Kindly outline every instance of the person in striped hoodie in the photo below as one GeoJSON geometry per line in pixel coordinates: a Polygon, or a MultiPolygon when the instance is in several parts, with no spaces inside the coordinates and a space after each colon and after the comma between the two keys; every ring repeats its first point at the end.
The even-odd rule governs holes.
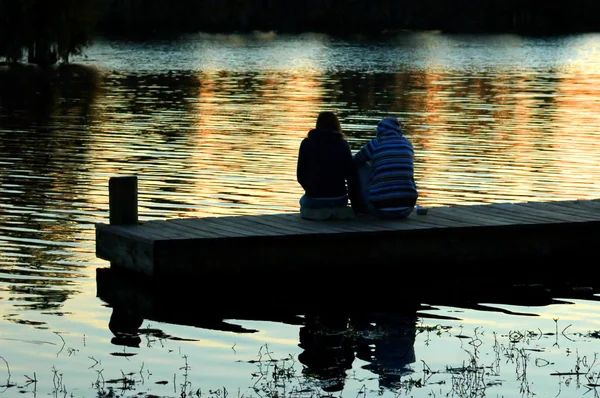
{"type": "Polygon", "coordinates": [[[414,177],[414,149],[409,140],[403,135],[402,125],[396,117],[386,117],[378,123],[375,137],[362,147],[354,156],[354,161],[358,170],[359,179],[364,211],[377,216],[392,218],[407,218],[414,208],[418,197],[418,192],[414,177]]]}

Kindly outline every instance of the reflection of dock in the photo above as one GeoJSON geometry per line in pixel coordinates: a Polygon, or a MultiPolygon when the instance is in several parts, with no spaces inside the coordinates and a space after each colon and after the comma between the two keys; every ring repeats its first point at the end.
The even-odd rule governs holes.
{"type": "MultiPolygon", "coordinates": [[[[564,258],[571,260],[585,258],[596,251],[596,235],[600,222],[600,200],[478,205],[430,208],[427,215],[412,214],[407,220],[377,220],[370,217],[322,222],[304,220],[296,213],[160,220],[141,222],[137,221],[137,179],[133,177],[111,178],[111,224],[96,224],[96,255],[114,265],[152,276],[194,277],[212,275],[229,276],[235,273],[262,273],[288,275],[292,272],[304,273],[325,270],[343,272],[351,267],[392,266],[400,264],[459,265],[492,261],[537,260],[564,258]]],[[[427,277],[448,278],[437,269],[427,277]]],[[[462,279],[469,272],[462,272],[462,279]]],[[[526,272],[525,267],[517,272],[526,272]]]]}
{"type": "MultiPolygon", "coordinates": [[[[298,342],[303,351],[297,357],[304,366],[303,374],[318,382],[327,393],[343,390],[349,370],[357,358],[364,362],[363,368],[378,376],[380,388],[398,388],[402,378],[413,371],[411,365],[418,362],[414,344],[416,335],[425,330],[419,326],[419,318],[460,320],[460,311],[452,315],[436,314],[437,306],[504,312],[516,315],[531,316],[531,314],[507,311],[505,305],[525,307],[546,306],[552,304],[567,304],[569,298],[596,299],[597,288],[564,287],[512,285],[485,287],[474,285],[452,289],[431,289],[414,292],[412,299],[398,299],[402,292],[397,290],[386,292],[346,283],[345,275],[340,275],[333,290],[318,291],[312,285],[274,288],[267,284],[260,285],[244,284],[216,286],[197,283],[166,284],[117,269],[98,268],[96,274],[97,296],[113,309],[108,327],[114,335],[110,342],[120,346],[139,347],[145,335],[148,342],[165,339],[182,341],[182,337],[165,334],[159,328],[142,327],[144,320],[235,333],[252,333],[258,331],[248,326],[248,321],[283,323],[298,326],[298,342]],[[363,305],[348,299],[352,295],[356,295],[363,305]]],[[[135,353],[118,351],[110,355],[134,355],[135,353]]],[[[261,323],[253,323],[253,327],[261,327],[261,323]]],[[[190,330],[192,339],[197,334],[190,330]]]]}
{"type": "Polygon", "coordinates": [[[96,273],[97,289],[97,296],[111,306],[116,313],[127,315],[117,317],[122,329],[137,329],[144,319],[158,322],[182,325],[214,330],[238,333],[253,333],[258,330],[245,328],[239,325],[225,321],[225,319],[243,319],[247,320],[276,322],[294,325],[300,325],[304,322],[302,318],[292,313],[261,313],[261,308],[254,303],[252,312],[247,311],[250,307],[236,306],[234,302],[230,308],[225,307],[229,297],[218,298],[218,291],[198,287],[194,290],[191,286],[181,286],[185,289],[161,289],[147,281],[134,280],[127,275],[121,275],[113,270],[106,268],[99,268],[96,273]],[[139,323],[134,328],[122,326],[139,323]]]}
{"type": "MultiPolygon", "coordinates": [[[[249,286],[216,286],[201,284],[180,284],[172,286],[115,269],[97,268],[97,296],[113,309],[108,326],[113,335],[112,345],[139,347],[145,337],[146,344],[163,339],[179,341],[197,339],[201,335],[193,330],[187,331],[189,338],[167,334],[155,327],[142,327],[144,320],[235,333],[253,333],[266,325],[249,321],[281,323],[297,326],[298,332],[298,345],[302,350],[296,358],[303,366],[302,373],[328,393],[343,390],[352,369],[360,359],[360,366],[377,377],[380,387],[400,392],[403,380],[407,380],[420,362],[415,346],[416,336],[431,329],[420,324],[419,318],[458,320],[462,311],[452,311],[451,318],[443,313],[436,315],[437,306],[471,309],[482,311],[499,311],[526,316],[533,315],[507,311],[503,306],[534,307],[561,303],[566,305],[568,298],[599,299],[593,295],[599,289],[557,288],[542,285],[528,286],[505,285],[487,288],[471,285],[460,289],[462,297],[450,294],[447,289],[434,289],[418,292],[412,300],[398,300],[398,291],[386,293],[346,284],[344,275],[340,275],[337,284],[345,286],[345,293],[319,292],[310,285],[302,289],[285,290],[281,288],[273,289],[269,285],[249,286]],[[352,294],[358,295],[365,305],[359,306],[347,298],[352,294]],[[328,297],[328,303],[321,300],[324,294],[328,297]],[[386,305],[385,296],[392,305],[386,305]],[[553,297],[562,297],[559,302],[553,297]]],[[[135,355],[136,351],[118,351],[110,353],[117,356],[135,355]]]]}

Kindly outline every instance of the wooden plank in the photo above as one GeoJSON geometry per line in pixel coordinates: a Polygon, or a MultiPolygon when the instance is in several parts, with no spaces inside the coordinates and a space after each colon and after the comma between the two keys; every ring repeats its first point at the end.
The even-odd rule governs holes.
{"type": "Polygon", "coordinates": [[[181,238],[194,239],[209,239],[218,237],[218,235],[201,230],[176,222],[172,222],[172,220],[166,220],[164,226],[170,230],[175,231],[179,234],[181,238]]]}
{"type": "Polygon", "coordinates": [[[534,203],[515,203],[512,205],[516,208],[521,208],[529,214],[534,214],[544,218],[550,221],[561,222],[574,222],[577,220],[571,216],[553,212],[548,210],[544,210],[536,207],[534,203]]]}
{"type": "Polygon", "coordinates": [[[571,202],[561,203],[561,207],[579,211],[580,212],[585,215],[593,218],[597,218],[600,213],[600,211],[591,204],[587,206],[583,205],[580,201],[575,201],[571,202]]]}
{"type": "Polygon", "coordinates": [[[205,239],[209,239],[222,238],[223,236],[215,231],[214,229],[199,221],[202,219],[194,218],[187,219],[185,218],[169,219],[165,222],[176,224],[182,228],[186,228],[190,230],[191,233],[197,234],[200,238],[205,239]]]}
{"type": "Polygon", "coordinates": [[[264,226],[258,229],[255,224],[249,223],[247,221],[254,218],[259,218],[263,216],[255,216],[249,215],[247,216],[218,216],[211,219],[218,223],[228,227],[236,229],[240,229],[245,232],[250,234],[250,236],[276,236],[277,232],[272,228],[268,228],[264,226]]]}
{"type": "MultiPolygon", "coordinates": [[[[350,232],[358,226],[352,221],[356,218],[348,219],[343,219],[321,220],[323,221],[315,220],[306,220],[299,217],[299,218],[293,221],[299,225],[303,225],[310,226],[315,232],[319,233],[323,232],[328,233],[346,233],[350,232]]],[[[358,228],[355,232],[366,232],[364,228],[358,228]]]]}
{"type": "Polygon", "coordinates": [[[433,222],[427,220],[425,216],[419,216],[411,214],[407,220],[387,220],[378,218],[368,215],[360,216],[350,219],[338,220],[316,221],[302,219],[298,213],[283,213],[275,216],[284,220],[283,222],[304,226],[311,226],[315,223],[327,223],[335,228],[341,228],[343,232],[365,232],[390,231],[398,229],[415,229],[430,228],[447,227],[447,223],[433,222]]]}
{"type": "Polygon", "coordinates": [[[495,220],[510,224],[538,224],[547,222],[547,220],[533,215],[529,215],[522,211],[516,211],[516,209],[505,209],[500,206],[500,204],[492,204],[484,207],[480,206],[473,207],[472,212],[475,213],[482,214],[495,220]]]}
{"type": "Polygon", "coordinates": [[[194,235],[183,232],[171,227],[172,224],[168,224],[162,221],[150,221],[139,224],[137,227],[137,229],[144,232],[153,234],[153,235],[165,240],[187,238],[197,238],[197,235],[194,235]]]}
{"type": "Polygon", "coordinates": [[[360,216],[354,219],[355,224],[359,224],[364,228],[372,229],[374,226],[377,229],[382,229],[386,231],[403,230],[410,230],[412,229],[417,230],[435,228],[446,227],[448,226],[447,222],[440,222],[440,220],[435,220],[434,217],[430,217],[423,215],[418,215],[413,211],[406,219],[389,219],[370,215],[360,216]]]}
{"type": "Polygon", "coordinates": [[[547,220],[547,222],[573,222],[580,216],[577,216],[542,206],[540,202],[525,202],[523,203],[512,203],[510,207],[518,211],[547,220]]]}
{"type": "Polygon", "coordinates": [[[512,224],[540,224],[549,222],[547,219],[534,215],[529,214],[523,211],[523,209],[503,207],[499,204],[490,205],[482,209],[479,205],[471,210],[476,213],[482,213],[501,221],[512,224]]]}
{"type": "Polygon", "coordinates": [[[257,222],[263,216],[243,216],[245,217],[234,218],[229,221],[232,225],[233,224],[241,223],[247,230],[252,231],[256,231],[257,235],[264,236],[274,236],[290,234],[289,230],[278,226],[273,226],[257,222]]]}
{"type": "MultiPolygon", "coordinates": [[[[594,213],[600,213],[600,202],[598,201],[594,201],[578,200],[573,203],[573,206],[580,209],[585,210],[587,210],[594,213]]],[[[565,205],[570,205],[567,203],[565,203],[565,205]]]]}
{"type": "Polygon", "coordinates": [[[357,217],[354,221],[359,228],[373,230],[381,230],[391,231],[398,230],[431,228],[433,226],[429,223],[423,222],[425,220],[417,220],[413,214],[410,214],[407,218],[401,219],[385,218],[372,215],[368,215],[357,217]]]}
{"type": "Polygon", "coordinates": [[[178,228],[187,230],[190,234],[194,235],[198,238],[210,239],[215,238],[222,237],[222,236],[212,231],[206,229],[196,222],[197,219],[189,219],[178,218],[174,219],[169,219],[165,221],[168,225],[173,224],[177,226],[178,228]]]}
{"type": "Polygon", "coordinates": [[[594,212],[584,208],[583,207],[572,202],[566,203],[562,201],[558,201],[556,202],[552,202],[540,203],[540,208],[549,210],[550,211],[567,215],[577,216],[582,218],[583,220],[587,221],[596,219],[597,217],[594,212]]]}
{"type": "Polygon", "coordinates": [[[157,233],[169,234],[171,239],[197,239],[203,237],[202,235],[199,235],[197,231],[191,229],[174,222],[168,222],[171,220],[157,220],[148,222],[143,225],[146,228],[151,228],[157,231],[157,233]]]}
{"type": "Polygon", "coordinates": [[[388,220],[372,216],[368,216],[362,220],[358,220],[358,223],[371,229],[371,228],[376,227],[377,229],[382,228],[389,231],[398,230],[404,230],[411,229],[416,230],[436,228],[446,227],[444,223],[436,222],[434,218],[424,219],[425,216],[418,216],[419,220],[411,215],[407,219],[399,220],[388,220]]]}
{"type": "Polygon", "coordinates": [[[587,217],[597,218],[600,211],[592,205],[585,205],[579,201],[575,201],[571,202],[565,202],[560,205],[563,208],[569,209],[571,211],[575,211],[579,212],[587,217]]]}
{"type": "Polygon", "coordinates": [[[580,205],[600,210],[600,199],[595,199],[597,200],[579,200],[577,201],[580,205]]]}
{"type": "Polygon", "coordinates": [[[461,206],[451,206],[453,207],[441,208],[439,212],[434,209],[430,210],[427,216],[433,216],[447,219],[452,222],[449,228],[464,227],[487,226],[500,225],[504,224],[488,218],[484,218],[465,209],[461,206]]]}
{"type": "Polygon", "coordinates": [[[584,209],[579,208],[577,212],[567,207],[561,206],[560,207],[551,205],[546,203],[541,203],[533,204],[529,205],[524,203],[524,207],[528,208],[532,208],[552,214],[556,217],[561,216],[565,221],[572,222],[584,222],[592,220],[596,218],[589,212],[586,214],[584,209]]]}
{"type": "Polygon", "coordinates": [[[467,215],[463,213],[459,213],[454,210],[459,206],[445,206],[447,207],[434,208],[430,209],[428,213],[427,217],[438,218],[447,220],[449,228],[471,227],[478,226],[487,226],[490,224],[488,222],[479,218],[475,218],[471,215],[467,215]]]}
{"type": "Polygon", "coordinates": [[[230,238],[248,236],[237,232],[233,233],[227,230],[224,230],[220,228],[216,228],[212,223],[208,222],[207,218],[180,218],[171,221],[180,225],[195,229],[200,234],[204,235],[205,238],[230,238]]]}
{"type": "Polygon", "coordinates": [[[430,228],[448,228],[452,226],[453,222],[444,218],[436,217],[431,217],[429,213],[425,215],[419,215],[414,213],[409,217],[413,217],[420,224],[424,224],[422,225],[427,226],[430,228]]]}
{"type": "Polygon", "coordinates": [[[566,213],[545,206],[541,203],[535,202],[526,202],[524,203],[516,203],[512,204],[513,208],[521,209],[521,211],[534,214],[540,217],[542,217],[550,221],[566,222],[570,222],[577,221],[581,216],[566,213]]]}
{"type": "Polygon", "coordinates": [[[280,232],[281,235],[295,235],[316,234],[314,228],[307,228],[309,227],[295,225],[291,223],[286,223],[274,221],[271,221],[268,219],[260,217],[256,217],[249,220],[249,222],[253,223],[259,227],[273,229],[275,229],[280,232]]]}
{"type": "MultiPolygon", "coordinates": [[[[544,223],[561,222],[565,221],[565,213],[551,212],[555,214],[542,213],[531,211],[527,207],[517,206],[511,202],[507,204],[501,204],[497,207],[502,211],[505,211],[510,213],[517,214],[524,219],[528,219],[536,221],[539,223],[544,223]]],[[[540,209],[539,206],[535,206],[535,208],[540,209]]]]}
{"type": "Polygon", "coordinates": [[[238,238],[251,237],[256,235],[253,233],[237,227],[232,227],[226,224],[219,221],[217,217],[208,217],[197,220],[197,223],[201,223],[204,227],[210,230],[212,229],[214,232],[225,237],[232,238],[238,238]]]}
{"type": "Polygon", "coordinates": [[[312,234],[328,233],[335,234],[344,233],[367,232],[367,229],[356,224],[353,219],[346,219],[340,220],[336,219],[326,220],[306,220],[299,217],[296,219],[278,220],[278,222],[284,223],[287,225],[293,225],[298,228],[310,229],[312,234]]]}
{"type": "MultiPolygon", "coordinates": [[[[284,234],[290,234],[288,229],[277,226],[268,225],[264,223],[259,223],[260,216],[241,216],[239,217],[221,217],[220,221],[229,226],[242,228],[246,231],[251,232],[257,236],[276,236],[284,234]]],[[[298,233],[295,230],[294,233],[298,233]]]]}
{"type": "Polygon", "coordinates": [[[271,215],[276,222],[286,225],[293,225],[301,229],[310,231],[314,234],[315,228],[322,228],[324,223],[326,227],[331,227],[333,232],[339,232],[339,226],[343,225],[343,231],[354,231],[361,232],[365,230],[355,224],[354,219],[340,220],[325,220],[321,221],[313,220],[307,220],[302,218],[299,213],[283,213],[279,214],[271,215]]]}
{"type": "Polygon", "coordinates": [[[302,219],[299,215],[289,216],[278,215],[277,218],[283,223],[288,223],[299,226],[301,228],[309,228],[314,229],[316,223],[322,224],[323,223],[327,223],[334,232],[369,232],[375,230],[382,230],[382,228],[372,224],[360,223],[357,218],[341,220],[334,220],[318,221],[302,219]]]}
{"type": "Polygon", "coordinates": [[[201,222],[206,225],[217,230],[224,232],[231,237],[240,236],[248,236],[246,237],[257,236],[254,232],[243,229],[238,226],[233,226],[229,225],[223,221],[225,217],[204,217],[206,218],[201,218],[199,222],[201,222]]]}
{"type": "MultiPolygon", "coordinates": [[[[272,228],[282,229],[290,233],[315,234],[322,230],[323,226],[314,225],[318,222],[304,220],[299,217],[298,218],[300,222],[295,222],[291,219],[287,220],[281,218],[277,215],[265,215],[267,216],[255,217],[252,218],[252,222],[265,225],[272,228]]],[[[332,230],[328,232],[334,232],[332,230]]]]}
{"type": "Polygon", "coordinates": [[[115,233],[122,235],[130,235],[135,237],[153,241],[165,239],[163,235],[156,234],[150,229],[145,229],[136,224],[137,225],[110,225],[110,229],[111,227],[115,233]]]}
{"type": "Polygon", "coordinates": [[[388,227],[392,231],[404,231],[411,230],[432,229],[431,225],[424,223],[418,223],[411,219],[410,218],[397,220],[393,219],[388,219],[376,217],[372,217],[371,219],[365,219],[365,223],[371,224],[383,227],[388,227]]]}
{"type": "MultiPolygon", "coordinates": [[[[393,229],[404,230],[415,230],[430,229],[447,228],[448,220],[441,220],[431,217],[426,219],[417,219],[409,218],[403,221],[399,220],[400,224],[396,225],[395,222],[392,227],[393,229]]],[[[423,217],[422,215],[418,217],[423,217]]]]}
{"type": "Polygon", "coordinates": [[[565,220],[561,217],[563,216],[552,217],[548,214],[542,215],[535,211],[531,211],[526,208],[515,206],[514,203],[502,203],[495,206],[496,211],[506,215],[506,217],[513,217],[516,223],[522,222],[520,223],[546,224],[554,222],[561,222],[565,220]]]}
{"type": "Polygon", "coordinates": [[[503,226],[511,225],[521,223],[504,215],[495,214],[494,212],[489,209],[485,209],[477,208],[474,206],[466,206],[463,208],[455,209],[455,214],[463,214],[468,213],[465,217],[469,216],[474,218],[469,221],[474,223],[477,219],[484,221],[484,227],[503,226]]]}
{"type": "Polygon", "coordinates": [[[596,208],[597,205],[600,209],[600,205],[597,201],[583,200],[558,200],[556,201],[532,202],[524,202],[523,204],[539,206],[543,207],[547,205],[559,206],[562,207],[584,210],[591,208],[596,208]]]}

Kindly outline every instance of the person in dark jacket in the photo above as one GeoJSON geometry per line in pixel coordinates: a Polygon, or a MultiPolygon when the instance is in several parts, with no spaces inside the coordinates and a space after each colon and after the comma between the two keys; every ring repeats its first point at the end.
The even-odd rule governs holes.
{"type": "Polygon", "coordinates": [[[325,111],[318,115],[315,128],[311,130],[301,143],[299,151],[297,167],[297,180],[304,189],[305,193],[300,200],[300,210],[302,218],[315,219],[342,218],[352,217],[354,213],[348,205],[348,200],[355,196],[356,186],[356,172],[350,147],[343,134],[339,120],[333,112],[325,111]]]}

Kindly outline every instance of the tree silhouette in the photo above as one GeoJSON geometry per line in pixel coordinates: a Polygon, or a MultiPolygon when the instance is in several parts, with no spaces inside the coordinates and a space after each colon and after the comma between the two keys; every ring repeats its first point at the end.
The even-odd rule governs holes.
{"type": "Polygon", "coordinates": [[[26,58],[27,62],[43,66],[53,65],[60,61],[68,63],[70,55],[79,54],[81,50],[90,44],[95,26],[103,11],[105,0],[0,0],[0,56],[10,63],[22,62],[26,58]]]}

